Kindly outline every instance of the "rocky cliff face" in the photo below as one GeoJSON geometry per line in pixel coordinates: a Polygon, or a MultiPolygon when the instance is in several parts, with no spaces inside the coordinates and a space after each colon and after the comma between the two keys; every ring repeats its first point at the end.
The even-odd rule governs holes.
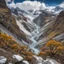
{"type": "Polygon", "coordinates": [[[45,25],[46,23],[51,21],[53,19],[54,15],[45,11],[42,11],[42,12],[38,17],[33,20],[34,22],[35,23],[39,26],[41,27],[45,25]]]}
{"type": "Polygon", "coordinates": [[[0,8],[5,8],[6,7],[6,3],[5,0],[0,0],[0,8]],[[3,4],[4,4],[4,5],[3,6],[3,4]]]}
{"type": "MultiPolygon", "coordinates": [[[[37,47],[39,46],[40,48],[42,45],[39,44],[44,44],[40,42],[44,42],[45,43],[47,41],[51,39],[54,39],[58,41],[61,41],[64,40],[64,36],[63,35],[64,35],[64,29],[63,28],[64,28],[64,11],[60,12],[60,14],[56,18],[54,17],[56,19],[52,19],[52,21],[48,22],[48,25],[43,28],[42,26],[41,30],[40,30],[42,34],[40,35],[38,40],[40,40],[38,45],[37,47]],[[45,29],[44,29],[45,28],[45,29]],[[44,29],[44,30],[43,29],[44,29]],[[43,39],[42,38],[43,38],[43,39]],[[41,40],[42,39],[42,40],[41,40]],[[39,45],[40,45],[40,46],[39,45]]],[[[43,21],[42,21],[43,22],[43,21]]],[[[46,24],[45,24],[46,25],[46,24]]]]}
{"type": "Polygon", "coordinates": [[[5,0],[0,0],[0,24],[4,26],[5,28],[11,32],[17,37],[19,37],[17,38],[21,40],[22,39],[26,41],[28,41],[25,36],[23,32],[22,33],[16,23],[16,21],[14,17],[14,16],[11,15],[11,11],[10,10],[6,5],[5,0]]]}
{"type": "Polygon", "coordinates": [[[64,11],[62,11],[62,13],[61,11],[59,15],[58,15],[56,20],[55,21],[53,20],[54,21],[53,25],[48,29],[50,30],[46,32],[48,32],[48,37],[52,37],[52,38],[60,34],[64,33],[64,28],[63,30],[64,26],[63,27],[64,23],[64,11]]]}

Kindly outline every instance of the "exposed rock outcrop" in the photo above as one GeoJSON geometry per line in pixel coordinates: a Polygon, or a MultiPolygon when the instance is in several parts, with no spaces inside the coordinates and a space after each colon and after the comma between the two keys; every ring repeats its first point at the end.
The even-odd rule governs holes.
{"type": "Polygon", "coordinates": [[[11,15],[11,11],[10,10],[6,5],[5,0],[0,0],[0,24],[2,25],[11,32],[17,37],[19,37],[17,38],[21,40],[22,39],[28,42],[30,41],[26,39],[25,35],[19,28],[16,23],[16,21],[14,17],[14,16],[11,15]]]}
{"type": "Polygon", "coordinates": [[[6,3],[5,0],[0,0],[0,8],[5,8],[6,7],[6,3]],[[4,4],[4,5],[3,6],[3,4],[4,4]]]}

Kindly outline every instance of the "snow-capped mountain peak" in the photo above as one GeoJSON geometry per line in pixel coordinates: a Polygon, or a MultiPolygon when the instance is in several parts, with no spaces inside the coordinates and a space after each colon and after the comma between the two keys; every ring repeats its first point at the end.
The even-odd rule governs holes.
{"type": "MultiPolygon", "coordinates": [[[[18,3],[10,2],[12,3],[8,4],[9,8],[19,8],[19,9],[24,11],[25,12],[29,15],[34,18],[38,16],[42,11],[46,11],[50,13],[50,12],[54,14],[57,14],[63,10],[64,10],[64,2],[56,6],[49,6],[43,2],[35,1],[23,1],[25,2],[18,3]]],[[[25,13],[23,14],[26,15],[25,13]]]]}
{"type": "Polygon", "coordinates": [[[59,5],[57,6],[64,8],[64,2],[63,2],[59,5]]]}

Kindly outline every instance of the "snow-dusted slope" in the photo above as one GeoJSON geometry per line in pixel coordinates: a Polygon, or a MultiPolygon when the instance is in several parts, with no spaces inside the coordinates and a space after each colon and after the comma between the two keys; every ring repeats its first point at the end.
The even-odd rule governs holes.
{"type": "Polygon", "coordinates": [[[29,44],[23,40],[23,43],[27,43],[27,45],[28,45],[30,49],[32,49],[33,52],[37,54],[39,51],[39,50],[35,48],[36,46],[41,44],[43,41],[45,43],[46,39],[45,35],[46,37],[48,33],[47,34],[47,30],[49,33],[49,29],[51,29],[50,33],[52,33],[52,28],[49,27],[53,27],[51,26],[55,23],[51,21],[54,21],[52,20],[56,21],[55,20],[54,18],[56,18],[52,15],[54,14],[54,15],[59,13],[60,11],[64,10],[64,6],[63,8],[64,3],[59,4],[61,5],[55,6],[49,6],[44,3],[43,3],[36,1],[25,1],[21,3],[16,3],[16,5],[13,1],[10,5],[9,3],[8,5],[11,10],[13,15],[15,16],[16,22],[19,28],[20,28],[20,32],[22,32],[26,35],[27,41],[29,38],[30,42],[29,44]],[[36,18],[36,19],[34,22],[33,20],[36,18]]]}
{"type": "Polygon", "coordinates": [[[31,35],[30,32],[28,32],[22,24],[21,22],[23,21],[19,20],[21,21],[16,20],[18,27],[19,25],[20,30],[21,30],[27,35],[31,35]]]}

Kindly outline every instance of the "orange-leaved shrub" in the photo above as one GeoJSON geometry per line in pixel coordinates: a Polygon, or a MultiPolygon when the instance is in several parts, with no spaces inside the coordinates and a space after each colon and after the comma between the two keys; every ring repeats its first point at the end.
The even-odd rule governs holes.
{"type": "Polygon", "coordinates": [[[42,52],[45,52],[45,55],[49,56],[53,57],[52,56],[58,55],[62,55],[62,54],[64,51],[64,45],[62,43],[55,40],[51,40],[47,42],[44,47],[42,47],[40,52],[39,55],[44,55],[42,52]]]}
{"type": "Polygon", "coordinates": [[[27,46],[21,45],[18,44],[12,37],[7,35],[8,34],[0,33],[0,48],[4,49],[10,52],[19,54],[23,56],[24,58],[28,60],[32,57],[33,53],[29,51],[27,46]]]}

